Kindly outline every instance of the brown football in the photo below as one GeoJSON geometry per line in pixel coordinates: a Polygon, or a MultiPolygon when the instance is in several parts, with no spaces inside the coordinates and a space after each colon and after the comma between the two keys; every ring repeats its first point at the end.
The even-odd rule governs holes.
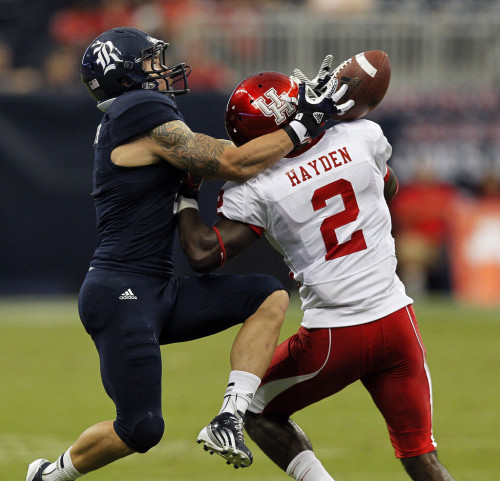
{"type": "Polygon", "coordinates": [[[377,107],[384,97],[388,89],[391,76],[391,67],[389,57],[385,52],[378,50],[373,50],[360,53],[343,62],[334,70],[333,74],[339,81],[339,88],[344,84],[348,84],[348,89],[346,93],[337,103],[341,104],[350,99],[354,100],[355,106],[342,116],[334,115],[332,119],[341,121],[359,119],[370,112],[377,107]]]}

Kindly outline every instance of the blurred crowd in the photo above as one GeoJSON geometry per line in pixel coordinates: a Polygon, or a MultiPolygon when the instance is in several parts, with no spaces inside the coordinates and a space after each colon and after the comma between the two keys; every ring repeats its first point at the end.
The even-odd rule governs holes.
{"type": "Polygon", "coordinates": [[[453,284],[450,247],[455,241],[457,217],[464,204],[478,202],[500,209],[500,99],[497,93],[488,91],[450,92],[446,94],[442,91],[434,94],[428,94],[425,98],[407,97],[404,102],[384,101],[384,109],[392,114],[388,117],[394,124],[385,126],[385,131],[391,134],[393,153],[391,164],[397,173],[401,187],[399,193],[390,204],[398,259],[398,271],[411,295],[416,296],[429,292],[450,292],[453,284]]]}
{"type": "MultiPolygon", "coordinates": [[[[39,91],[72,92],[81,89],[78,67],[83,51],[94,38],[107,29],[122,26],[134,26],[167,41],[175,39],[171,46],[172,64],[182,60],[195,67],[190,78],[190,85],[193,90],[225,90],[234,85],[235,77],[230,66],[214,60],[204,51],[202,45],[192,45],[189,41],[189,30],[196,27],[197,22],[214,15],[225,18],[229,27],[232,18],[252,18],[286,6],[300,8],[307,4],[313,9],[322,9],[322,3],[329,3],[321,0],[311,0],[304,2],[300,0],[87,0],[46,0],[34,2],[30,0],[0,0],[0,92],[23,93],[39,91]]],[[[348,10],[353,11],[362,9],[372,0],[350,0],[348,10]]]]}
{"type": "MultiPolygon", "coordinates": [[[[226,27],[231,29],[231,20],[245,18],[253,25],[258,25],[259,18],[275,13],[301,9],[318,14],[346,15],[367,14],[374,11],[415,10],[436,12],[449,10],[462,11],[500,8],[500,0],[250,0],[24,0],[0,0],[0,93],[23,93],[40,91],[72,92],[80,90],[78,66],[82,53],[91,40],[105,30],[119,26],[134,26],[168,41],[174,39],[171,52],[173,63],[183,61],[194,66],[190,82],[192,89],[197,91],[216,90],[228,91],[237,79],[230,66],[212,58],[202,45],[192,45],[189,41],[189,30],[196,27],[197,23],[213,16],[224,18],[226,27]]],[[[252,55],[252,45],[234,45],[242,55],[252,55]]]]}

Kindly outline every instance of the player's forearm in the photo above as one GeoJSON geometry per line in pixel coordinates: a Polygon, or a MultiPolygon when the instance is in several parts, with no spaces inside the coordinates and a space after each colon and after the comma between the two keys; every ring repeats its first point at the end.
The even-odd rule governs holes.
{"type": "Polygon", "coordinates": [[[222,156],[220,173],[223,178],[237,182],[244,182],[254,177],[267,168],[274,164],[292,151],[294,146],[288,134],[282,129],[277,131],[257,138],[237,148],[231,146],[227,146],[224,151],[222,156]]]}
{"type": "Polygon", "coordinates": [[[294,146],[288,134],[282,129],[255,139],[239,147],[235,147],[231,141],[219,140],[204,134],[194,133],[181,121],[171,121],[157,127],[149,133],[147,145],[150,153],[170,163],[181,170],[204,176],[208,178],[243,182],[257,175],[263,170],[278,161],[290,152],[294,146]]]}
{"type": "Polygon", "coordinates": [[[393,170],[387,165],[388,170],[388,174],[385,180],[384,185],[384,196],[387,202],[393,199],[398,192],[399,186],[398,180],[393,170]]]}
{"type": "Polygon", "coordinates": [[[186,255],[193,270],[197,272],[210,272],[216,269],[220,264],[220,251],[218,238],[213,228],[204,223],[201,219],[196,209],[183,209],[177,216],[178,229],[181,248],[186,255]]]}

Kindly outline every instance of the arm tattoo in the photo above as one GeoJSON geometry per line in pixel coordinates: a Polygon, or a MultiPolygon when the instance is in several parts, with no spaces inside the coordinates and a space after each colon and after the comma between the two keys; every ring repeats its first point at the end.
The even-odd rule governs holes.
{"type": "Polygon", "coordinates": [[[218,140],[203,134],[193,133],[182,121],[171,121],[157,127],[150,132],[151,139],[159,145],[164,159],[179,169],[207,176],[216,176],[219,169],[221,156],[226,145],[232,145],[231,142],[218,140]]]}

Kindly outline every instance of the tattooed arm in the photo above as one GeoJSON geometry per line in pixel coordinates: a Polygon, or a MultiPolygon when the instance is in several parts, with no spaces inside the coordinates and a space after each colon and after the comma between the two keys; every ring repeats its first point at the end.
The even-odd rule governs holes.
{"type": "Polygon", "coordinates": [[[293,144],[286,132],[281,129],[253,140],[239,147],[234,146],[232,142],[225,140],[219,140],[203,134],[192,132],[187,125],[177,120],[160,125],[147,134],[134,139],[115,148],[111,154],[111,161],[117,165],[132,167],[151,164],[163,161],[167,161],[179,169],[204,176],[208,178],[243,182],[253,177],[288,154],[293,148],[293,144]]]}
{"type": "Polygon", "coordinates": [[[293,145],[288,135],[284,131],[280,130],[255,139],[240,147],[236,147],[229,141],[221,140],[202,134],[192,132],[187,125],[180,121],[172,121],[159,126],[150,132],[149,137],[154,144],[153,151],[160,158],[169,162],[180,169],[211,178],[241,182],[248,180],[279,160],[292,150],[293,145]]]}

